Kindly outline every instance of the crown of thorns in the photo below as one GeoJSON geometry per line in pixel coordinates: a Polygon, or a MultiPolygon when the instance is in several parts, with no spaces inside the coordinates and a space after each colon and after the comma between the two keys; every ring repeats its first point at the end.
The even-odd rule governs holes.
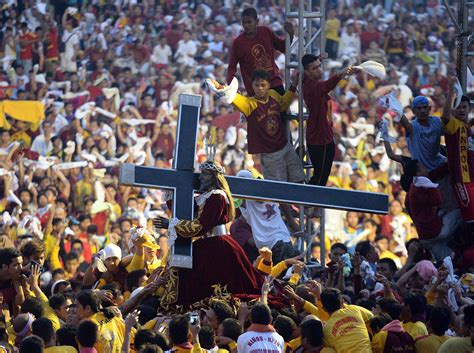
{"type": "Polygon", "coordinates": [[[200,165],[201,170],[205,169],[206,170],[212,170],[218,172],[216,173],[224,174],[225,171],[224,168],[217,165],[212,161],[213,162],[209,162],[207,161],[200,165]]]}

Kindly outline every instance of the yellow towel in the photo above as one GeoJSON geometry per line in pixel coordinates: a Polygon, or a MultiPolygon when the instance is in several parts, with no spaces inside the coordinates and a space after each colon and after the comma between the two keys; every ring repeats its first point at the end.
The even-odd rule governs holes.
{"type": "Polygon", "coordinates": [[[14,119],[24,121],[32,124],[31,130],[37,130],[41,121],[45,118],[44,107],[42,102],[36,101],[18,101],[6,100],[1,102],[0,103],[0,128],[8,129],[12,128],[6,118],[6,114],[14,119]]]}

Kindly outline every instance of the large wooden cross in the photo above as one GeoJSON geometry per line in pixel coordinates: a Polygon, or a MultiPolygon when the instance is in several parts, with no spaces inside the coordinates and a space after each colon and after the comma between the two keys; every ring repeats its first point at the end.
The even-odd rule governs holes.
{"type": "MultiPolygon", "coordinates": [[[[192,220],[194,213],[194,196],[199,187],[199,173],[194,172],[196,149],[196,141],[201,102],[201,96],[195,95],[181,94],[179,100],[179,107],[175,156],[173,162],[173,169],[167,169],[137,166],[132,164],[121,164],[120,182],[126,185],[173,190],[174,194],[173,207],[173,216],[182,219],[192,220]]],[[[232,195],[240,198],[296,204],[307,206],[318,206],[327,208],[383,214],[388,212],[388,195],[384,194],[345,190],[333,188],[291,183],[265,180],[255,180],[226,176],[232,195]]],[[[172,250],[170,266],[192,268],[192,239],[178,237],[172,250]]]]}

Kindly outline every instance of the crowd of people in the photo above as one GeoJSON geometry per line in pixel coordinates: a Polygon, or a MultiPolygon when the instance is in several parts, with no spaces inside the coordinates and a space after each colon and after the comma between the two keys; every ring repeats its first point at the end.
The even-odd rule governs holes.
{"type": "Polygon", "coordinates": [[[325,48],[313,47],[311,53],[297,59],[305,69],[300,93],[296,73],[283,86],[285,36],[291,43],[299,38],[297,22],[285,21],[283,0],[144,1],[71,1],[63,2],[7,1],[2,4],[0,44],[0,352],[194,352],[226,350],[233,353],[322,352],[474,352],[474,120],[469,116],[474,80],[468,69],[467,88],[463,93],[456,80],[456,30],[441,1],[421,0],[327,0],[325,48]],[[195,220],[176,220],[171,213],[172,196],[161,190],[120,185],[119,165],[125,163],[170,169],[174,157],[179,96],[183,93],[202,95],[196,163],[202,172],[195,220]],[[325,238],[319,238],[320,209],[305,209],[311,235],[300,231],[298,206],[231,198],[223,173],[244,178],[258,178],[389,194],[389,214],[375,215],[352,211],[325,210],[325,238]],[[307,147],[303,163],[292,145],[298,138],[298,120],[283,121],[285,110],[298,111],[296,96],[302,94],[309,117],[305,125],[307,147]],[[170,246],[179,237],[193,238],[193,270],[169,268],[170,246]],[[368,60],[384,64],[387,73],[384,79],[364,73],[356,65],[368,60]],[[317,234],[305,255],[297,247],[298,238],[317,234]],[[215,153],[209,156],[204,140],[215,140],[215,153]],[[321,240],[329,253],[321,264],[321,240]]]}

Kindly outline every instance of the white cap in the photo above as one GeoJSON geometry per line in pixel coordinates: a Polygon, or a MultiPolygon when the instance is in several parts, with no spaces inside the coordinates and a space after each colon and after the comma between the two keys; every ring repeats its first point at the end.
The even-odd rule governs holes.
{"type": "Polygon", "coordinates": [[[114,244],[109,244],[103,249],[99,252],[101,260],[105,260],[112,257],[116,257],[119,259],[123,258],[122,257],[122,253],[121,248],[114,244]]]}

